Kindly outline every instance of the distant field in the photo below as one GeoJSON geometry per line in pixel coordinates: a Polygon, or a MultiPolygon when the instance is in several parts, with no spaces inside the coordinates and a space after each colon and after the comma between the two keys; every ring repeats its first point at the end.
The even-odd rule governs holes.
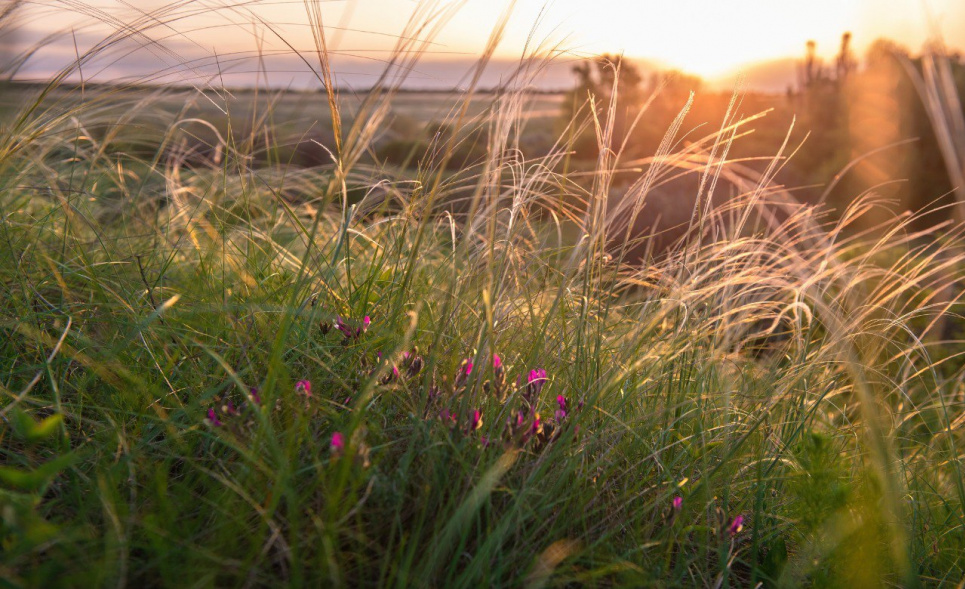
{"type": "MultiPolygon", "coordinates": [[[[143,117],[182,114],[216,121],[227,116],[225,110],[237,121],[265,112],[270,105],[273,114],[272,123],[276,131],[283,129],[304,131],[313,127],[331,125],[331,115],[325,94],[321,92],[275,90],[261,91],[248,90],[204,91],[189,88],[169,89],[149,86],[116,88],[102,86],[88,87],[83,92],[79,85],[54,89],[46,99],[60,109],[86,102],[95,104],[107,102],[98,110],[104,120],[124,119],[125,106],[150,100],[150,111],[137,113],[143,117]]],[[[441,122],[464,104],[466,94],[459,92],[432,92],[402,91],[391,100],[391,116],[419,123],[441,122]]],[[[527,99],[526,118],[538,120],[559,118],[564,97],[562,93],[535,93],[527,99]]],[[[0,108],[8,113],[38,93],[42,87],[36,84],[7,83],[0,94],[0,108]]],[[[488,92],[481,92],[472,98],[465,113],[467,117],[476,118],[486,114],[496,96],[488,92]]],[[[343,119],[352,120],[364,95],[347,91],[340,94],[340,112],[343,119]]]]}

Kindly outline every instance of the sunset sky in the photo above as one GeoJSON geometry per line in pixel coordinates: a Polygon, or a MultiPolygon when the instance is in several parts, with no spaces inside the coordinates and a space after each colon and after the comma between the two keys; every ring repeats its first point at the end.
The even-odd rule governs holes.
{"type": "MultiPolygon", "coordinates": [[[[814,39],[822,56],[834,55],[842,32],[852,31],[858,55],[876,38],[889,37],[917,52],[933,30],[939,30],[950,47],[965,48],[965,3],[961,0],[596,0],[589,2],[582,0],[518,0],[499,57],[518,58],[531,34],[534,40],[561,44],[570,59],[605,52],[622,52],[658,66],[685,70],[711,80],[723,80],[759,63],[799,57],[807,40],[814,39]]],[[[313,46],[302,0],[233,1],[234,9],[225,9],[226,0],[199,0],[175,3],[168,0],[69,2],[39,0],[28,3],[24,23],[34,34],[72,28],[82,32],[80,45],[110,31],[107,15],[127,24],[138,11],[163,10],[157,26],[146,32],[154,40],[162,39],[181,55],[190,58],[215,52],[222,56],[250,53],[255,49],[255,30],[264,34],[264,49],[281,53],[289,50],[275,35],[252,22],[260,17],[300,50],[313,46]],[[64,8],[73,5],[90,7],[85,16],[64,8]],[[91,19],[91,10],[104,10],[100,17],[91,19]]],[[[342,54],[370,60],[389,48],[418,4],[410,0],[336,0],[321,3],[330,39],[342,54]]],[[[428,59],[442,61],[470,58],[480,50],[507,3],[488,0],[467,0],[452,16],[436,38],[428,59]]],[[[61,56],[74,53],[73,44],[60,43],[61,56]]],[[[48,56],[46,64],[57,61],[48,56]]]]}

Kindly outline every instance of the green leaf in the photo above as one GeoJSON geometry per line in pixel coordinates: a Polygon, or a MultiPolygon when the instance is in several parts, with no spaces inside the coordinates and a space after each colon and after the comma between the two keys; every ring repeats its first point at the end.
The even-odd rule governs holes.
{"type": "Polygon", "coordinates": [[[42,420],[39,424],[35,424],[31,432],[28,433],[27,439],[32,442],[37,442],[48,438],[56,434],[63,420],[63,414],[54,414],[42,420]]]}
{"type": "Polygon", "coordinates": [[[32,470],[28,470],[5,466],[0,466],[0,482],[17,489],[29,491],[39,491],[57,474],[76,460],[77,455],[73,453],[68,453],[53,459],[32,470]]]}

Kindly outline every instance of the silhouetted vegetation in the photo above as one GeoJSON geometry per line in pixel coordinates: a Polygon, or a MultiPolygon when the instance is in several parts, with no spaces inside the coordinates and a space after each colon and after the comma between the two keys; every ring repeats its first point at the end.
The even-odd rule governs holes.
{"type": "MultiPolygon", "coordinates": [[[[939,206],[950,203],[952,186],[929,117],[910,75],[910,70],[922,71],[922,59],[886,39],[874,42],[861,62],[853,55],[851,34],[845,33],[833,64],[827,66],[818,56],[814,42],[808,42],[800,66],[799,83],[783,94],[741,93],[735,107],[745,116],[767,111],[767,116],[751,125],[753,132],[734,142],[727,156],[738,159],[749,158],[747,165],[762,171],[787,137],[790,142],[782,154],[794,156],[784,162],[776,178],[805,202],[816,202],[823,196],[840,213],[858,196],[871,190],[891,204],[884,210],[868,217],[867,222],[880,221],[886,215],[907,210],[920,214],[915,227],[924,228],[948,218],[949,212],[939,206]],[[836,183],[828,195],[823,193],[852,162],[856,162],[836,183]]],[[[597,116],[605,116],[613,88],[617,89],[621,105],[616,111],[618,131],[628,131],[630,123],[645,107],[646,111],[629,134],[622,158],[627,162],[656,152],[664,135],[693,91],[694,95],[683,129],[719,127],[734,94],[702,90],[700,79],[677,72],[658,73],[645,80],[628,60],[606,55],[573,67],[577,83],[564,102],[561,117],[563,124],[575,119],[578,137],[574,144],[575,158],[593,161],[598,153],[587,96],[593,96],[597,116]]],[[[960,55],[951,54],[949,62],[959,95],[965,94],[965,66],[960,55]]]]}

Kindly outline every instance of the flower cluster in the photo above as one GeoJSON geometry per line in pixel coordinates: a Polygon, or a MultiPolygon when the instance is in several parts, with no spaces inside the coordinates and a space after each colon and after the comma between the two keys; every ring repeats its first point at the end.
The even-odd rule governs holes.
{"type": "Polygon", "coordinates": [[[260,405],[261,399],[256,388],[251,388],[247,403],[236,406],[232,400],[228,399],[219,407],[211,407],[207,410],[204,422],[211,427],[221,427],[225,426],[225,421],[233,422],[237,418],[242,416],[244,410],[254,406],[260,405]]]}
{"type": "MultiPolygon", "coordinates": [[[[506,368],[501,357],[493,353],[491,365],[481,370],[474,362],[473,358],[465,358],[460,364],[453,379],[452,400],[466,396],[471,377],[486,374],[492,368],[492,378],[483,383],[482,388],[485,395],[493,397],[504,405],[514,400],[519,402],[519,406],[510,410],[510,416],[500,429],[498,439],[481,435],[479,439],[484,448],[501,439],[505,447],[523,447],[531,444],[537,450],[558,437],[573,410],[567,398],[563,394],[557,395],[551,421],[544,419],[539,412],[542,394],[549,381],[549,374],[542,368],[532,369],[517,378],[515,387],[506,385],[506,368]]],[[[437,416],[440,422],[451,431],[457,431],[464,435],[471,435],[483,427],[483,415],[481,407],[474,409],[468,414],[462,428],[456,412],[447,407],[438,407],[444,397],[443,391],[447,389],[444,378],[442,386],[433,384],[428,391],[427,416],[437,416]]],[[[581,401],[574,410],[580,411],[583,405],[581,401]]]]}
{"type": "Polygon", "coordinates": [[[324,321],[319,324],[319,330],[323,336],[328,334],[333,328],[343,335],[343,346],[359,339],[368,329],[371,323],[370,317],[366,315],[360,322],[356,322],[337,315],[333,323],[329,323],[324,321]]]}
{"type": "MultiPolygon", "coordinates": [[[[451,382],[444,375],[439,381],[435,371],[416,381],[426,368],[426,362],[416,347],[390,356],[376,351],[374,367],[364,354],[359,359],[357,374],[362,380],[378,378],[378,384],[407,391],[426,383],[425,418],[439,424],[451,435],[473,440],[484,449],[500,441],[505,448],[528,448],[535,452],[556,441],[584,404],[582,400],[572,402],[563,392],[544,400],[544,394],[551,385],[551,377],[545,368],[537,367],[525,371],[507,385],[508,370],[501,357],[496,353],[480,362],[478,356],[466,357],[461,361],[451,382]],[[483,403],[478,403],[480,387],[485,399],[497,401],[497,413],[510,416],[505,420],[484,420],[483,403]],[[463,409],[453,410],[450,404],[458,401],[463,409]],[[540,410],[553,417],[545,419],[540,410]]],[[[230,429],[244,425],[243,412],[260,410],[262,398],[257,388],[251,388],[244,402],[237,406],[231,399],[207,409],[204,421],[209,427],[230,429]]],[[[364,466],[369,465],[369,448],[363,440],[364,428],[358,428],[349,436],[338,430],[329,433],[328,450],[333,462],[349,455],[364,466]]],[[[323,336],[334,328],[344,336],[343,344],[358,341],[371,325],[371,317],[365,316],[359,323],[337,317],[333,325],[321,324],[323,336]]],[[[721,538],[736,538],[744,529],[745,520],[742,514],[727,520],[719,509],[717,531],[721,538]]],[[[304,399],[306,409],[318,406],[310,379],[299,379],[292,388],[294,397],[304,399]]],[[[684,497],[677,495],[671,498],[666,517],[668,524],[673,524],[683,509],[684,497]]],[[[350,394],[341,404],[348,407],[353,399],[350,394]]],[[[571,431],[579,433],[578,426],[574,424],[571,431]]],[[[274,406],[281,407],[281,399],[274,406]]]]}

